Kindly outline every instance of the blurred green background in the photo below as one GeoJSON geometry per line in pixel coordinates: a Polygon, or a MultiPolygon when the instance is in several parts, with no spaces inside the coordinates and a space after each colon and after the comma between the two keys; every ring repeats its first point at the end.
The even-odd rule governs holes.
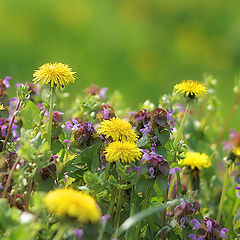
{"type": "MultiPolygon", "coordinates": [[[[240,17],[239,10],[240,4],[239,0],[226,1],[222,0],[212,0],[208,1],[198,0],[70,0],[0,0],[0,77],[11,75],[15,82],[31,81],[33,70],[44,63],[58,61],[69,64],[77,74],[77,83],[68,87],[72,94],[81,93],[83,89],[92,83],[107,87],[112,91],[118,88],[124,97],[124,101],[128,103],[133,107],[137,107],[138,103],[148,98],[156,103],[160,94],[171,92],[173,85],[183,79],[202,80],[203,73],[210,73],[219,80],[218,93],[223,103],[223,112],[227,113],[234,99],[232,92],[234,77],[238,74],[240,59],[240,17]]],[[[234,117],[232,124],[237,127],[240,119],[239,108],[234,117]]]]}

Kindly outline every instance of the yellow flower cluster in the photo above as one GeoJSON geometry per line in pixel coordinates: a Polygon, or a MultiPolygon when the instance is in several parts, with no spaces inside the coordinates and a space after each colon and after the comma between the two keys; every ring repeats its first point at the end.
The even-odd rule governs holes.
{"type": "Polygon", "coordinates": [[[111,162],[121,160],[121,162],[129,163],[140,159],[142,154],[140,149],[137,147],[135,143],[125,142],[116,141],[111,143],[110,143],[106,149],[104,151],[107,161],[111,162]]]}
{"type": "Polygon", "coordinates": [[[176,84],[174,87],[174,91],[184,95],[185,97],[194,98],[196,97],[197,98],[202,96],[206,94],[207,94],[207,90],[205,86],[203,84],[199,83],[196,81],[189,80],[185,80],[180,83],[181,84],[176,84]]]}
{"type": "Polygon", "coordinates": [[[109,120],[103,120],[100,125],[98,131],[99,134],[103,134],[104,135],[108,138],[110,137],[115,141],[121,141],[136,142],[138,137],[132,128],[131,124],[128,121],[113,117],[109,120]]]}
{"type": "Polygon", "coordinates": [[[179,161],[179,164],[191,167],[191,169],[199,168],[197,169],[201,170],[203,168],[207,168],[211,166],[211,161],[208,156],[204,153],[194,152],[187,152],[186,154],[186,158],[183,159],[179,161]]]}
{"type": "Polygon", "coordinates": [[[101,216],[101,212],[97,204],[93,198],[89,195],[83,192],[72,189],[57,189],[49,192],[44,198],[44,202],[49,211],[56,214],[59,217],[68,217],[77,219],[80,223],[94,223],[98,222],[101,216]]]}
{"type": "Polygon", "coordinates": [[[75,72],[72,72],[72,70],[68,65],[61,63],[47,63],[39,67],[39,69],[35,71],[33,75],[34,79],[33,78],[34,83],[38,83],[38,81],[40,85],[46,84],[50,84],[51,89],[55,86],[59,87],[63,87],[67,86],[71,81],[72,83],[76,80],[74,76],[75,72]]]}
{"type": "Polygon", "coordinates": [[[119,161],[129,163],[140,159],[142,154],[140,149],[137,147],[136,142],[138,138],[137,134],[135,132],[132,128],[131,124],[127,121],[117,118],[114,117],[109,120],[103,120],[100,124],[98,131],[98,134],[101,134],[106,136],[106,138],[112,138],[113,142],[109,144],[107,148],[104,151],[106,158],[107,161],[111,162],[115,161],[119,161]]]}

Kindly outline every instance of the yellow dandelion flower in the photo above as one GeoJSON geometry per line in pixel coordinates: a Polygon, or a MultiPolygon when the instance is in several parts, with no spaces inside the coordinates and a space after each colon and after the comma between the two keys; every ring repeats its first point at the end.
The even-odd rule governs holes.
{"type": "Polygon", "coordinates": [[[0,111],[5,110],[5,109],[4,105],[0,102],[0,111]]]}
{"type": "Polygon", "coordinates": [[[186,154],[186,158],[179,161],[179,165],[180,164],[191,167],[191,169],[199,168],[197,169],[201,170],[203,168],[207,168],[211,166],[211,161],[209,157],[204,153],[194,152],[187,152],[186,154]]]}
{"type": "Polygon", "coordinates": [[[89,222],[94,223],[98,222],[101,216],[101,212],[98,206],[93,197],[83,192],[72,189],[57,189],[49,192],[44,198],[44,202],[49,211],[56,214],[59,217],[68,217],[77,219],[80,223],[87,223],[89,222]]]}
{"type": "Polygon", "coordinates": [[[197,98],[202,96],[206,94],[207,94],[207,90],[203,84],[199,83],[196,81],[189,80],[185,80],[180,83],[181,84],[176,84],[174,87],[174,91],[184,95],[185,96],[191,98],[197,98]]]}
{"type": "Polygon", "coordinates": [[[106,159],[108,162],[119,161],[119,160],[124,163],[124,162],[129,163],[140,159],[142,154],[140,148],[139,149],[135,143],[125,142],[116,141],[111,143],[110,143],[106,149],[104,151],[106,159]]]}
{"type": "Polygon", "coordinates": [[[138,138],[134,130],[133,130],[131,125],[128,121],[113,117],[109,120],[103,120],[100,124],[99,128],[97,132],[100,134],[106,135],[107,138],[111,137],[114,141],[118,141],[119,140],[121,141],[136,142],[138,138]]]}
{"type": "Polygon", "coordinates": [[[236,146],[238,147],[236,147],[233,149],[233,153],[237,156],[240,156],[240,147],[236,146]]]}
{"type": "Polygon", "coordinates": [[[34,83],[38,83],[41,85],[46,84],[50,84],[51,88],[55,87],[53,86],[62,87],[67,86],[70,82],[74,83],[75,79],[74,74],[76,73],[71,71],[73,70],[68,66],[68,65],[60,63],[47,63],[39,67],[39,69],[34,71],[33,77],[34,77],[33,81],[34,83]]]}

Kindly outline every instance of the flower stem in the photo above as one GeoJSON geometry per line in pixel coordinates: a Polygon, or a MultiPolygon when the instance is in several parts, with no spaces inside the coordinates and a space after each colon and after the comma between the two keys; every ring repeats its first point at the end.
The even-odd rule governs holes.
{"type": "MultiPolygon", "coordinates": [[[[117,188],[115,187],[114,186],[113,190],[110,204],[108,209],[107,214],[112,215],[112,212],[114,205],[117,192],[117,188]]],[[[107,222],[108,221],[104,222],[100,230],[99,235],[97,240],[102,240],[104,235],[105,230],[107,222]]]]}
{"type": "Polygon", "coordinates": [[[192,103],[192,101],[190,101],[187,103],[187,107],[186,107],[184,115],[179,128],[176,134],[175,140],[174,141],[174,145],[176,145],[180,139],[182,134],[183,129],[186,122],[187,118],[189,114],[192,103]]]}
{"type": "MultiPolygon", "coordinates": [[[[152,189],[152,187],[149,187],[147,191],[145,197],[143,201],[143,203],[141,211],[145,210],[146,209],[151,195],[152,189]]],[[[135,233],[136,239],[140,239],[137,237],[139,237],[139,233],[141,229],[141,221],[138,223],[137,224],[135,233]]]]}
{"type": "Polygon", "coordinates": [[[217,149],[222,138],[229,123],[233,115],[233,114],[237,108],[237,106],[240,100],[240,93],[238,93],[230,111],[224,123],[222,130],[219,135],[218,138],[216,145],[216,149],[217,149]]]}
{"type": "Polygon", "coordinates": [[[123,190],[121,189],[119,189],[118,201],[117,205],[115,219],[114,218],[115,222],[114,220],[115,224],[114,222],[114,228],[117,233],[118,229],[118,228],[120,220],[120,216],[123,200],[122,202],[123,198],[122,200],[123,196],[123,190]]]}
{"type": "Polygon", "coordinates": [[[55,93],[54,88],[51,88],[50,93],[50,107],[49,112],[48,127],[48,132],[47,141],[49,145],[50,149],[51,147],[51,137],[52,123],[53,111],[54,97],[55,93]]]}
{"type": "Polygon", "coordinates": [[[225,195],[227,187],[229,177],[229,173],[228,169],[229,171],[228,165],[225,171],[223,186],[221,196],[219,205],[218,210],[217,217],[217,221],[220,223],[222,212],[223,204],[225,199],[225,195]]]}
{"type": "Polygon", "coordinates": [[[5,198],[7,194],[8,190],[9,187],[12,179],[12,177],[16,167],[20,160],[20,156],[19,158],[18,156],[12,167],[8,176],[4,189],[2,196],[2,198],[5,198]]]}
{"type": "MultiPolygon", "coordinates": [[[[5,150],[8,139],[12,128],[13,123],[15,119],[15,117],[13,113],[13,116],[10,123],[8,130],[7,135],[5,139],[4,146],[3,144],[2,152],[5,150]]],[[[20,107],[21,101],[18,101],[18,103],[16,109],[14,113],[15,113],[16,112],[18,111],[20,107]]]]}
{"type": "Polygon", "coordinates": [[[53,240],[61,240],[63,236],[66,231],[66,226],[65,226],[62,224],[61,224],[58,229],[57,233],[54,238],[53,240]]]}

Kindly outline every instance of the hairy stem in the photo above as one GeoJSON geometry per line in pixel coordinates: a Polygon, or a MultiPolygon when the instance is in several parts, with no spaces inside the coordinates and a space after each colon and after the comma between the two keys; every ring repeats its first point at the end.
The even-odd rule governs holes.
{"type": "Polygon", "coordinates": [[[8,190],[9,187],[12,179],[12,177],[16,167],[20,160],[20,156],[19,158],[18,156],[12,167],[8,176],[4,189],[2,196],[2,198],[6,198],[6,197],[8,190]]]}
{"type": "MultiPolygon", "coordinates": [[[[15,118],[14,114],[13,116],[10,123],[7,134],[5,140],[2,150],[2,152],[5,150],[8,139],[12,128],[13,123],[14,123],[15,118]]],[[[20,107],[21,101],[18,101],[18,102],[15,112],[17,112],[18,111],[20,107]]]]}
{"type": "Polygon", "coordinates": [[[187,118],[189,114],[192,103],[192,101],[190,101],[187,103],[187,107],[186,107],[184,115],[179,128],[176,134],[175,140],[174,141],[174,145],[176,145],[179,141],[181,137],[184,126],[186,122],[187,118]]]}

